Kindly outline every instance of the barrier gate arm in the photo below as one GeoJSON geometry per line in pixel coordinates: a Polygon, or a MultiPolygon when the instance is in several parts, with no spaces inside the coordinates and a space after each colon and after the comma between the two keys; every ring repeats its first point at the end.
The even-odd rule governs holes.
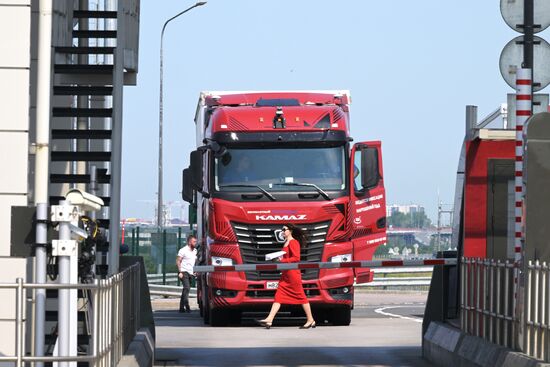
{"type": "Polygon", "coordinates": [[[194,266],[193,271],[197,273],[225,272],[244,271],[270,271],[279,270],[312,269],[358,268],[371,268],[390,267],[427,266],[442,265],[446,266],[457,265],[457,259],[452,259],[446,258],[444,259],[410,260],[380,260],[362,261],[340,262],[320,262],[280,263],[252,264],[222,265],[208,265],[194,266]]]}

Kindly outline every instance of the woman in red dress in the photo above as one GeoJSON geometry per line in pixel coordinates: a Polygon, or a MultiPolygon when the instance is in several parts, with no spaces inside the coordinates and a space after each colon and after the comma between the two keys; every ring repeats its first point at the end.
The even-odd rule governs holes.
{"type": "MultiPolygon", "coordinates": [[[[277,312],[278,312],[282,304],[301,304],[306,314],[307,320],[305,324],[299,328],[307,329],[316,327],[312,314],[310,305],[303,290],[301,274],[300,270],[283,270],[281,276],[270,313],[265,319],[257,321],[259,324],[269,329],[277,312]]],[[[300,246],[306,244],[305,235],[301,229],[292,224],[283,225],[283,233],[286,240],[282,250],[285,252],[280,262],[287,263],[300,262],[300,246]]]]}

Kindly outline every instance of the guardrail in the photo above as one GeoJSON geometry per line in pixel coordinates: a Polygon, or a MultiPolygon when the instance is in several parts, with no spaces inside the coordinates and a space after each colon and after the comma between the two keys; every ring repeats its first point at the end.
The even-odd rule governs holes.
{"type": "MultiPolygon", "coordinates": [[[[398,267],[394,268],[377,268],[373,269],[374,273],[374,281],[369,283],[359,284],[355,284],[354,287],[365,288],[383,288],[395,286],[398,287],[408,287],[429,286],[431,281],[431,275],[433,267],[398,267]],[[407,273],[408,274],[423,273],[430,273],[430,276],[420,277],[395,277],[390,275],[407,273]]],[[[150,294],[155,295],[169,297],[180,297],[182,292],[182,287],[177,285],[178,278],[176,273],[166,273],[166,285],[162,285],[163,278],[163,274],[148,274],[147,277],[149,285],[150,294]]],[[[190,296],[196,296],[196,288],[191,288],[191,292],[190,296]]]]}
{"type": "Polygon", "coordinates": [[[16,356],[0,355],[0,362],[15,362],[15,367],[21,367],[27,363],[42,362],[89,362],[91,366],[116,366],[129,343],[135,336],[140,324],[140,268],[138,263],[105,280],[97,280],[92,284],[46,284],[24,283],[22,278],[17,278],[16,283],[0,283],[0,289],[13,289],[16,293],[16,356]],[[34,356],[29,352],[25,350],[25,335],[24,330],[25,316],[25,300],[30,297],[25,295],[25,291],[35,289],[77,289],[90,291],[92,295],[91,299],[93,320],[90,334],[92,342],[90,353],[86,355],[70,356],[34,356]]]}

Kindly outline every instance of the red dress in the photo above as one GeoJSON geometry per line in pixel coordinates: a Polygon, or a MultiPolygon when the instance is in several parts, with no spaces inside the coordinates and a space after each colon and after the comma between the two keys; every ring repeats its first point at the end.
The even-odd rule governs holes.
{"type": "MultiPolygon", "coordinates": [[[[308,301],[305,295],[302,284],[301,271],[297,269],[295,270],[283,270],[281,276],[275,296],[274,301],[283,304],[306,304],[308,301]]],[[[282,249],[285,253],[281,261],[283,263],[291,263],[300,261],[300,245],[298,241],[294,239],[292,239],[287,246],[282,249]]]]}

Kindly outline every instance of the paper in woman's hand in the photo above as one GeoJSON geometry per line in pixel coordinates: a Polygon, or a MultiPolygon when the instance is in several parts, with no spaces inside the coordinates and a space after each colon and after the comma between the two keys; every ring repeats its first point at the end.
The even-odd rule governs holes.
{"type": "Polygon", "coordinates": [[[268,261],[282,257],[286,252],[284,251],[276,251],[278,252],[274,252],[266,254],[265,257],[266,261],[268,261]]]}

